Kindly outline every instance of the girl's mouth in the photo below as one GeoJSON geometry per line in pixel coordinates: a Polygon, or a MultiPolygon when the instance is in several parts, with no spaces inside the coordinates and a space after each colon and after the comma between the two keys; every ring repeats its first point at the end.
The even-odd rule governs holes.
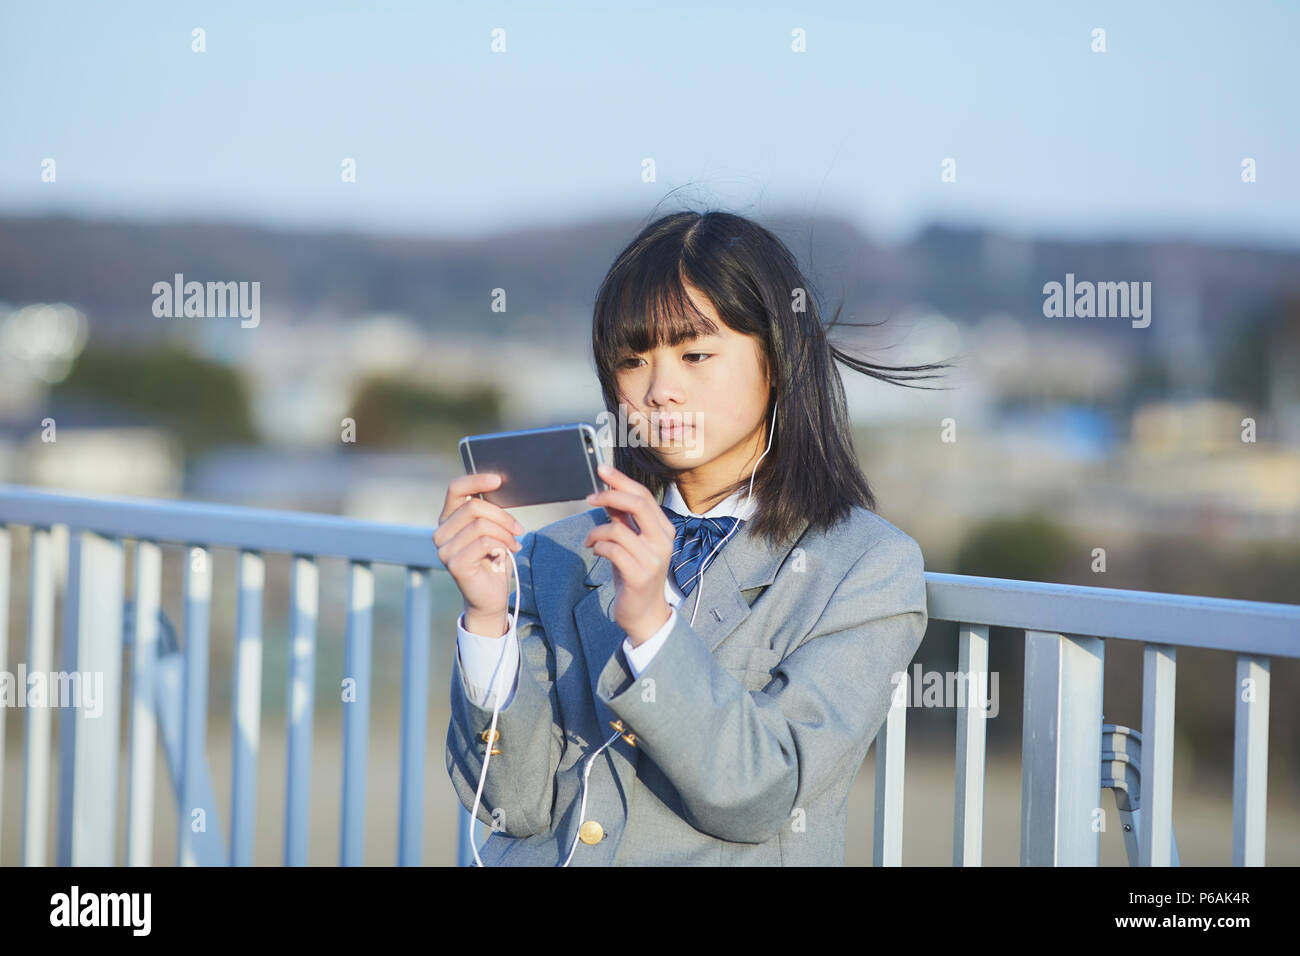
{"type": "Polygon", "coordinates": [[[693,426],[683,424],[683,423],[664,420],[658,423],[657,433],[658,439],[662,442],[675,442],[680,440],[693,429],[693,426]]]}

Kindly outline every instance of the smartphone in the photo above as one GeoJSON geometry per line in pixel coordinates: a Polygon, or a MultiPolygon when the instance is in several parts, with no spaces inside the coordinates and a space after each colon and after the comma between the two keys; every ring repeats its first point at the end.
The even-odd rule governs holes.
{"type": "Polygon", "coordinates": [[[466,474],[499,473],[504,478],[497,488],[476,496],[505,508],[582,500],[589,494],[607,490],[610,486],[599,477],[596,466],[606,462],[606,455],[593,427],[585,422],[518,431],[465,436],[458,443],[466,474]]]}

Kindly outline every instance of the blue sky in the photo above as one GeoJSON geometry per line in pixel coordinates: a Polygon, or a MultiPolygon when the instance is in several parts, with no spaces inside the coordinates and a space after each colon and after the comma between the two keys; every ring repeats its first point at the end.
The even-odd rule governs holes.
{"type": "Polygon", "coordinates": [[[1299,3],[994,2],[992,3],[641,3],[97,3],[4,4],[0,23],[0,210],[156,218],[198,217],[299,227],[467,235],[616,214],[642,218],[676,186],[691,201],[756,216],[795,213],[843,216],[884,240],[902,239],[935,218],[1046,236],[1161,235],[1300,246],[1299,3]],[[344,157],[357,160],[357,183],[339,182],[344,157]],[[1090,52],[1092,28],[1106,29],[1107,53],[1090,52]],[[190,52],[192,28],[206,30],[207,53],[190,52]],[[1239,164],[1256,159],[1258,182],[1242,184],[1239,164]],[[940,163],[957,160],[957,183],[940,182],[940,163]],[[41,160],[57,162],[57,183],[40,182],[41,160]],[[491,53],[491,31],[506,30],[506,53],[491,53]],[[790,51],[795,28],[807,31],[807,53],[790,51]],[[655,159],[657,182],[640,180],[644,157],[655,159]]]}

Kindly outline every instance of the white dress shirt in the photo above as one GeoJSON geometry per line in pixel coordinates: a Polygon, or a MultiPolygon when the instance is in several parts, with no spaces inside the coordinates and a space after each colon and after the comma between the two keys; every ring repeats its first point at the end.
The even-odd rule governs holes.
{"type": "MultiPolygon", "coordinates": [[[[463,611],[457,622],[457,647],[461,671],[472,700],[480,707],[490,708],[489,693],[491,687],[511,687],[509,694],[500,706],[505,709],[514,696],[519,663],[519,651],[516,630],[512,625],[504,636],[483,636],[464,630],[463,611]]],[[[622,649],[635,678],[644,671],[673,628],[677,615],[676,608],[685,598],[670,571],[665,582],[665,597],[670,606],[670,617],[654,635],[639,646],[633,646],[629,638],[625,638],[622,649]]],[[[701,516],[690,511],[674,482],[666,489],[663,505],[678,514],[696,517],[732,516],[745,521],[757,510],[757,505],[747,498],[747,492],[737,491],[701,516]]]]}

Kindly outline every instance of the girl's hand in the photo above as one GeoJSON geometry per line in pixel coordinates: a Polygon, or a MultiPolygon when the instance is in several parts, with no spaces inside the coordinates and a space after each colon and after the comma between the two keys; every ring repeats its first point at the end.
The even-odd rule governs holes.
{"type": "Polygon", "coordinates": [[[627,634],[632,644],[637,647],[659,630],[668,621],[671,610],[665,597],[665,589],[676,529],[648,489],[612,466],[602,464],[597,472],[612,488],[586,497],[589,503],[605,507],[612,520],[592,528],[583,544],[611,561],[617,591],[613,606],[615,621],[627,634]],[[633,530],[629,517],[634,518],[640,534],[633,530]]]}
{"type": "Polygon", "coordinates": [[[500,486],[501,476],[495,473],[480,473],[458,477],[450,483],[438,526],[433,536],[439,559],[453,578],[464,599],[466,630],[494,638],[507,633],[510,569],[505,556],[506,549],[517,553],[522,547],[513,535],[524,533],[524,527],[502,507],[474,496],[500,486]]]}

